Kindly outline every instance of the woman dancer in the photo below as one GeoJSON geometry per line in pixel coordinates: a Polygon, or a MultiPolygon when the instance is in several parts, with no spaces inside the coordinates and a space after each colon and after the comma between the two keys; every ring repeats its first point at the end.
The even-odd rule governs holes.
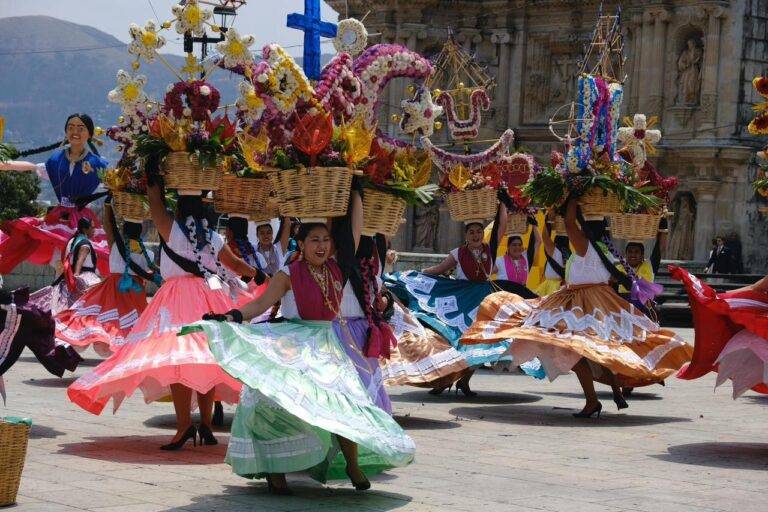
{"type": "Polygon", "coordinates": [[[227,245],[234,255],[240,258],[257,271],[255,277],[243,276],[243,280],[247,282],[248,286],[248,291],[240,296],[238,306],[243,305],[257,298],[266,288],[266,282],[269,277],[266,272],[268,265],[264,257],[254,246],[250,241],[248,237],[248,223],[247,219],[240,217],[230,216],[227,221],[226,233],[227,245]]]}
{"type": "Polygon", "coordinates": [[[150,281],[161,284],[160,271],[154,264],[154,253],[146,249],[141,238],[143,224],[124,221],[121,235],[109,202],[106,202],[104,212],[104,226],[111,249],[109,261],[110,273],[103,281],[89,290],[69,308],[58,313],[55,318],[57,340],[65,342],[82,351],[91,345],[98,354],[107,357],[118,347],[124,344],[126,337],[147,305],[147,300],[144,283],[150,281]]]}
{"type": "Polygon", "coordinates": [[[605,222],[577,222],[578,204],[572,197],[566,204],[566,229],[574,250],[566,276],[567,286],[545,298],[527,301],[513,294],[501,292],[489,296],[481,305],[477,320],[462,339],[462,343],[473,345],[512,339],[507,351],[516,362],[526,362],[538,357],[550,381],[572,370],[576,373],[585,395],[586,405],[575,417],[586,418],[601,412],[602,408],[594,389],[594,379],[611,385],[618,409],[627,407],[620,388],[620,377],[637,385],[657,382],[672,374],[691,358],[691,348],[673,332],[661,328],[614,292],[607,283],[612,277],[631,288],[626,276],[617,271],[598,243],[605,236],[605,222]]]}
{"type": "Polygon", "coordinates": [[[289,250],[289,245],[292,232],[292,220],[288,218],[282,218],[281,221],[278,236],[273,239],[274,236],[272,226],[269,222],[258,224],[256,229],[258,241],[256,248],[257,252],[263,257],[266,263],[263,270],[270,276],[274,275],[283,265],[286,254],[289,250]]]}
{"type": "MultiPolygon", "coordinates": [[[[84,206],[101,183],[97,172],[107,167],[108,162],[100,156],[92,140],[94,133],[94,123],[87,114],[77,113],[69,116],[65,123],[65,146],[53,153],[44,165],[25,162],[12,162],[0,163],[0,170],[23,171],[36,171],[41,178],[49,180],[60,203],[42,218],[23,218],[4,222],[0,227],[0,274],[10,273],[18,264],[25,261],[39,265],[55,265],[82,218],[89,220],[95,229],[92,238],[92,247],[98,253],[99,271],[108,274],[108,256],[109,246],[95,213],[84,206]]],[[[52,149],[60,145],[56,144],[36,152],[52,149]]]]}
{"type": "Polygon", "coordinates": [[[565,263],[571,254],[568,237],[561,233],[557,233],[553,242],[551,235],[551,223],[548,218],[544,225],[543,231],[542,241],[547,261],[545,266],[544,277],[544,281],[534,290],[537,295],[544,297],[560,289],[564,283],[565,275],[565,263]]]}
{"type": "Polygon", "coordinates": [[[508,281],[518,284],[522,286],[526,286],[530,269],[530,261],[532,261],[537,250],[542,242],[541,235],[536,226],[534,225],[532,231],[531,238],[535,238],[535,243],[529,240],[527,251],[524,251],[523,244],[523,238],[519,235],[513,235],[508,237],[507,248],[506,254],[497,258],[495,263],[497,271],[497,280],[508,281]]]}
{"type": "Polygon", "coordinates": [[[204,215],[202,199],[199,195],[180,195],[175,217],[166,210],[161,189],[158,184],[159,160],[151,156],[144,165],[148,175],[148,195],[152,219],[161,237],[161,258],[160,267],[164,282],[121,346],[105,361],[71,385],[68,390],[69,399],[90,413],[100,414],[110,398],[114,399],[116,410],[124,398],[131,396],[137,388],[141,389],[146,403],[172,395],[177,421],[177,432],[169,443],[160,448],[166,450],[178,450],[191,438],[194,445],[198,433],[203,444],[217,444],[210,427],[214,399],[235,403],[237,399],[241,385],[221,369],[208,348],[205,337],[200,333],[176,336],[182,326],[198,319],[207,312],[232,308],[240,280],[221,265],[226,265],[239,275],[254,276],[257,271],[234,255],[219,234],[210,229],[204,215]],[[201,423],[199,429],[192,423],[193,393],[200,410],[201,423]]]}
{"type": "Polygon", "coordinates": [[[690,380],[698,378],[712,371],[717,371],[716,387],[730,379],[732,383],[732,395],[734,400],[750,389],[768,395],[768,276],[751,285],[725,293],[719,294],[682,268],[669,266],[672,277],[683,282],[688,293],[692,310],[695,332],[695,345],[691,363],[678,374],[679,378],[690,380]]]}
{"type": "Polygon", "coordinates": [[[262,296],[239,311],[233,310],[224,315],[212,315],[205,318],[229,321],[201,323],[216,358],[225,370],[245,384],[233,423],[226,460],[237,474],[250,478],[266,478],[271,493],[290,494],[284,474],[309,469],[312,477],[322,482],[347,475],[357,490],[365,490],[371,486],[366,476],[393,466],[404,466],[412,461],[415,448],[412,441],[385,411],[374,404],[340,338],[345,322],[341,315],[344,288],[341,268],[330,256],[332,248],[330,231],[323,223],[303,223],[297,237],[302,257],[277,273],[262,296]],[[282,313],[287,322],[236,325],[260,315],[281,300],[282,313]],[[340,450],[344,458],[337,457],[340,450]]]}

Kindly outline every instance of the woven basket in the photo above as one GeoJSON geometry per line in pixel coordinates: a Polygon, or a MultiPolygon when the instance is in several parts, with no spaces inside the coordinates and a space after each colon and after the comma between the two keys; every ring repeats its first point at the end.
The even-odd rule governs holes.
{"type": "Polygon", "coordinates": [[[623,239],[634,241],[640,241],[648,239],[655,239],[659,229],[659,224],[661,216],[657,214],[631,214],[624,213],[620,214],[612,214],[608,216],[610,223],[610,229],[612,238],[623,239]]]}
{"type": "Polygon", "coordinates": [[[168,189],[191,190],[206,190],[215,191],[220,188],[223,174],[221,162],[219,160],[215,167],[204,168],[200,166],[197,156],[186,152],[171,152],[166,157],[163,164],[163,169],[165,172],[165,184],[168,189]]]}
{"type": "Polygon", "coordinates": [[[559,235],[565,236],[567,235],[565,223],[563,216],[556,215],[554,223],[554,230],[558,236],[559,235]]]}
{"type": "Polygon", "coordinates": [[[513,213],[508,215],[507,219],[506,228],[506,236],[517,235],[521,235],[526,233],[528,227],[527,222],[527,215],[520,213],[513,213]]]}
{"type": "Polygon", "coordinates": [[[366,236],[375,236],[378,232],[389,237],[394,237],[397,233],[401,225],[404,221],[404,216],[407,205],[405,201],[389,193],[374,189],[366,189],[363,198],[363,225],[362,234],[366,236]]]}
{"type": "Polygon", "coordinates": [[[598,187],[593,187],[588,192],[581,196],[580,201],[581,210],[586,220],[602,219],[607,215],[621,212],[621,203],[618,197],[614,194],[606,191],[598,187]]]}
{"type": "Polygon", "coordinates": [[[0,419],[0,507],[15,503],[25,459],[30,428],[29,425],[9,423],[0,419]]]}
{"type": "Polygon", "coordinates": [[[119,191],[113,193],[112,205],[116,215],[126,221],[140,223],[151,218],[148,205],[143,195],[119,191]]]}
{"type": "Polygon", "coordinates": [[[267,201],[263,209],[249,215],[249,220],[256,222],[267,221],[279,217],[280,213],[277,200],[273,192],[267,201]]]}
{"type": "Polygon", "coordinates": [[[307,168],[284,170],[269,173],[269,178],[274,188],[279,207],[280,215],[288,217],[302,217],[325,218],[344,216],[347,211],[353,173],[352,169],[341,167],[318,167],[311,170],[307,168]]]}
{"type": "Polygon", "coordinates": [[[462,222],[474,220],[480,220],[491,219],[495,217],[497,208],[497,191],[492,189],[478,189],[476,190],[467,190],[450,193],[447,198],[447,203],[451,218],[455,221],[462,222]]]}
{"type": "Polygon", "coordinates": [[[267,178],[240,178],[233,174],[225,174],[222,178],[221,187],[214,194],[214,207],[217,212],[231,214],[235,213],[250,216],[258,216],[265,210],[272,191],[272,182],[267,178]]]}

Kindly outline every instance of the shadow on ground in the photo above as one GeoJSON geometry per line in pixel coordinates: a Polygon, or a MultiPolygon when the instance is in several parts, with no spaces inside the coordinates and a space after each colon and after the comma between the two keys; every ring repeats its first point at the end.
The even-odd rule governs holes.
{"type": "MultiPolygon", "coordinates": [[[[175,414],[165,414],[151,417],[144,421],[143,424],[147,427],[171,430],[175,432],[176,428],[176,418],[175,414]]],[[[229,413],[224,413],[224,422],[222,426],[213,426],[212,429],[215,432],[229,433],[231,429],[233,414],[229,413]]],[[[193,414],[192,419],[193,423],[198,424],[200,423],[199,416],[193,414]]]]}
{"type": "Polygon", "coordinates": [[[193,504],[168,509],[164,512],[178,512],[187,511],[193,508],[197,510],[224,510],[231,512],[262,510],[285,510],[308,511],[313,510],[336,511],[385,511],[401,509],[411,502],[412,497],[400,494],[375,490],[376,478],[372,479],[374,489],[364,493],[358,492],[351,488],[336,488],[324,487],[306,477],[298,479],[289,477],[289,484],[294,494],[290,496],[277,496],[269,494],[264,480],[256,481],[239,486],[225,486],[223,493],[193,497],[193,504]]]}
{"type": "MultiPolygon", "coordinates": [[[[660,400],[664,397],[653,393],[641,392],[634,390],[631,395],[625,398],[628,402],[635,401],[651,401],[660,400]]],[[[585,394],[576,392],[572,393],[568,392],[547,392],[538,391],[538,393],[542,395],[568,398],[583,399],[585,394]]],[[[597,394],[599,399],[604,402],[612,403],[613,399],[613,394],[609,391],[599,391],[597,394]]]]}
{"type": "Polygon", "coordinates": [[[617,413],[605,404],[601,418],[580,419],[573,417],[573,413],[580,409],[536,406],[499,406],[477,407],[460,407],[452,409],[448,412],[461,419],[477,420],[524,425],[563,427],[583,426],[598,427],[631,427],[683,422],[691,422],[690,418],[659,416],[648,416],[626,411],[617,413]]]}
{"type": "Polygon", "coordinates": [[[67,433],[42,425],[33,423],[29,435],[30,439],[52,439],[66,434],[67,433]]]}
{"type": "Polygon", "coordinates": [[[85,458],[120,463],[143,464],[178,465],[201,464],[223,464],[228,441],[228,436],[217,435],[219,444],[214,446],[194,446],[190,440],[180,451],[161,451],[159,447],[171,441],[171,434],[163,436],[122,436],[86,437],[85,441],[60,445],[58,453],[72,455],[85,458]]]}
{"type": "Polygon", "coordinates": [[[24,380],[23,383],[24,384],[32,386],[50,388],[67,388],[78,379],[75,377],[58,378],[54,377],[55,378],[32,379],[24,380]]]}
{"type": "MultiPolygon", "coordinates": [[[[78,363],[78,368],[87,367],[94,367],[99,365],[104,359],[93,358],[89,359],[84,359],[78,363]]],[[[38,359],[33,356],[22,356],[17,360],[21,362],[32,363],[38,363],[38,359]]],[[[82,353],[80,357],[83,357],[82,353]]]]}
{"type": "Polygon", "coordinates": [[[427,390],[413,391],[391,396],[392,402],[402,402],[428,404],[443,404],[447,402],[456,402],[476,404],[518,404],[538,402],[543,397],[533,394],[526,394],[486,391],[478,390],[478,395],[474,397],[468,397],[460,393],[458,395],[453,392],[446,391],[440,395],[430,395],[427,390]]]}
{"type": "Polygon", "coordinates": [[[659,455],[650,455],[653,457],[665,461],[683,464],[719,468],[757,470],[763,471],[768,470],[768,444],[760,443],[727,443],[709,442],[672,446],[668,447],[668,453],[659,455]]]}
{"type": "Polygon", "coordinates": [[[453,421],[439,420],[426,418],[422,418],[408,415],[404,416],[394,415],[395,420],[404,430],[435,430],[452,429],[462,427],[459,423],[453,421]]]}

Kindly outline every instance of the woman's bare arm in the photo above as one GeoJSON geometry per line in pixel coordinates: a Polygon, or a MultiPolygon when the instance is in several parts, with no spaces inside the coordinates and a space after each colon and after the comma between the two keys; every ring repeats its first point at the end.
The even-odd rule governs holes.
{"type": "Polygon", "coordinates": [[[113,230],[111,210],[111,203],[105,201],[103,211],[103,226],[110,250],[113,245],[115,241],[113,234],[113,230]]]}
{"type": "Polygon", "coordinates": [[[574,198],[570,198],[567,203],[565,220],[566,230],[570,241],[577,255],[584,257],[587,253],[589,242],[579,226],[577,220],[578,201],[574,198]]]}
{"type": "Polygon", "coordinates": [[[283,272],[278,272],[270,281],[266,291],[255,300],[248,303],[240,309],[244,320],[248,321],[264,313],[281,299],[290,289],[290,278],[283,272]]]}
{"type": "Polygon", "coordinates": [[[232,251],[229,246],[224,245],[218,254],[219,260],[226,266],[237,274],[242,276],[255,277],[257,273],[257,270],[246,263],[243,259],[236,256],[232,251]]]}
{"type": "Polygon", "coordinates": [[[86,259],[90,252],[90,248],[86,245],[81,245],[78,249],[77,256],[75,264],[73,271],[74,275],[80,275],[81,271],[86,259]]]}
{"type": "Polygon", "coordinates": [[[457,262],[453,256],[450,253],[442,262],[437,265],[424,269],[422,272],[426,274],[435,275],[441,275],[453,270],[457,267],[457,262]]]}
{"type": "Polygon", "coordinates": [[[147,190],[151,216],[158,232],[166,242],[170,239],[170,235],[173,223],[173,217],[166,209],[160,186],[156,184],[148,185],[147,190]]]}

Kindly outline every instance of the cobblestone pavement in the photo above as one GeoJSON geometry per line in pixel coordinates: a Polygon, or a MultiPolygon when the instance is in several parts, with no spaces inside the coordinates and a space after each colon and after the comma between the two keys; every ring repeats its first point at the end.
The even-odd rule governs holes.
{"type": "MultiPolygon", "coordinates": [[[[645,388],[630,400],[630,408],[618,414],[609,393],[600,393],[605,409],[601,419],[577,420],[570,415],[583,405],[576,378],[568,375],[552,383],[506,373],[478,372],[472,383],[481,396],[471,399],[453,394],[433,397],[416,388],[391,389],[396,418],[417,442],[417,460],[413,465],[376,477],[371,492],[357,493],[344,481],[324,487],[299,474],[290,477],[295,497],[270,497],[263,481],[251,482],[233,475],[222,462],[228,437],[226,427],[218,435],[221,445],[166,453],[157,449],[173,435],[174,421],[171,403],[145,405],[137,395],[124,403],[117,415],[91,416],[66,401],[65,388],[74,378],[54,379],[28,353],[6,376],[8,402],[1,414],[30,416],[34,421],[17,511],[89,511],[110,512],[206,510],[237,511],[386,511],[515,511],[532,510],[580,512],[637,511],[656,512],[767,511],[765,490],[768,474],[768,436],[765,429],[768,399],[751,393],[734,402],[726,385],[713,393],[714,375],[692,382],[670,379],[665,387],[645,388]]],[[[681,331],[690,340],[691,330],[681,331]]]]}

